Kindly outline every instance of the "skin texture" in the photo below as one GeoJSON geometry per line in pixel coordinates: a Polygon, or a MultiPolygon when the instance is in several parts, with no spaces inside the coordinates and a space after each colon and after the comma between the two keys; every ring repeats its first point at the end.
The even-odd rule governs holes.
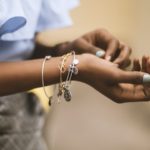
{"type": "Polygon", "coordinates": [[[76,53],[79,54],[88,53],[93,54],[95,55],[98,50],[101,49],[105,51],[106,52],[104,58],[105,59],[109,61],[111,61],[116,64],[118,64],[119,67],[123,68],[127,67],[130,63],[130,61],[129,57],[131,53],[131,48],[118,40],[118,39],[105,29],[99,29],[92,31],[78,38],[71,42],[67,42],[63,44],[60,44],[55,48],[60,50],[56,51],[57,55],[61,55],[67,52],[66,51],[75,49],[76,53]]]}
{"type": "Polygon", "coordinates": [[[96,57],[91,55],[91,56],[88,55],[86,59],[87,63],[86,64],[87,66],[82,70],[84,70],[83,73],[81,68],[81,76],[79,80],[81,79],[81,81],[86,83],[90,85],[97,90],[114,101],[118,103],[129,102],[148,101],[150,98],[150,96],[147,94],[146,93],[145,85],[142,85],[142,80],[144,73],[145,72],[129,71],[124,71],[120,69],[114,64],[103,59],[100,59],[96,57]],[[89,62],[92,62],[90,65],[89,62]]]}
{"type": "MultiPolygon", "coordinates": [[[[106,60],[98,58],[90,54],[85,54],[81,55],[76,55],[80,62],[78,65],[79,73],[78,75],[73,77],[74,80],[77,80],[88,84],[106,96],[110,98],[114,101],[118,103],[126,102],[141,101],[147,101],[148,99],[143,91],[144,87],[143,85],[140,85],[140,89],[139,87],[133,84],[142,84],[142,79],[144,73],[140,72],[130,72],[124,71],[120,69],[114,64],[106,60]],[[90,65],[89,62],[93,62],[90,65]]],[[[43,59],[33,60],[18,62],[9,63],[9,62],[0,63],[0,68],[4,70],[0,75],[0,80],[1,82],[0,87],[1,91],[1,95],[4,95],[23,91],[28,90],[32,88],[41,86],[41,66],[43,59]]],[[[53,84],[59,82],[59,71],[58,66],[60,62],[61,57],[56,57],[46,62],[45,71],[45,84],[53,84]]],[[[70,55],[66,63],[66,67],[68,67],[72,59],[70,55]]],[[[67,73],[66,71],[63,75],[63,79],[67,78],[66,77],[67,73]]]]}
{"type": "MultiPolygon", "coordinates": [[[[137,71],[143,71],[141,72],[149,73],[150,75],[150,57],[148,56],[143,56],[141,60],[141,63],[139,59],[135,59],[134,61],[134,65],[133,69],[137,71]]],[[[146,94],[148,98],[150,94],[150,85],[149,84],[145,84],[144,86],[145,96],[146,94]]]]}
{"type": "MultiPolygon", "coordinates": [[[[54,47],[50,47],[42,45],[38,43],[36,44],[35,51],[31,59],[35,58],[35,60],[29,60],[17,62],[0,62],[0,68],[1,72],[0,77],[0,94],[1,96],[29,90],[33,88],[41,86],[41,70],[43,59],[43,56],[50,54],[54,56],[58,56],[66,53],[70,51],[71,49],[75,49],[78,54],[77,57],[80,62],[78,65],[79,73],[77,76],[73,76],[73,80],[80,81],[86,83],[94,88],[117,103],[137,101],[147,101],[149,97],[145,93],[144,88],[145,88],[142,84],[142,78],[144,73],[135,71],[131,72],[123,71],[119,67],[123,66],[127,66],[131,49],[118,41],[118,40],[107,31],[98,29],[84,35],[80,37],[74,41],[60,44],[54,47]],[[95,56],[95,52],[99,47],[103,48],[107,52],[103,59],[99,58],[95,56]],[[111,56],[111,59],[108,59],[108,56],[111,56]],[[92,53],[90,54],[82,54],[84,53],[92,53]],[[42,59],[36,59],[41,57],[42,59]],[[135,85],[139,83],[141,85],[135,85]]],[[[45,63],[45,69],[44,73],[45,77],[45,84],[48,85],[60,82],[59,81],[59,71],[58,66],[62,57],[54,57],[45,63]]],[[[69,57],[66,63],[67,68],[70,64],[72,59],[73,58],[69,57]]],[[[63,79],[66,79],[67,71],[63,75],[63,79]]]]}

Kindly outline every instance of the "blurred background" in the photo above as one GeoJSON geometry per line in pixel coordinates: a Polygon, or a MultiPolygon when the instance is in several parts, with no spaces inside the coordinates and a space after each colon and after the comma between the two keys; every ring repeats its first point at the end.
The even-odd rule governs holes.
{"type": "MultiPolygon", "coordinates": [[[[74,82],[72,87],[73,97],[72,101],[69,103],[64,102],[60,104],[53,106],[47,116],[46,124],[44,130],[44,135],[47,141],[50,150],[150,150],[150,102],[145,102],[121,104],[116,104],[90,87],[82,83],[74,82]]],[[[50,31],[45,32],[41,34],[40,38],[42,41],[51,45],[61,42],[74,39],[86,32],[99,28],[106,28],[121,40],[130,45],[133,49],[132,58],[137,57],[141,58],[143,54],[150,55],[150,20],[149,16],[150,12],[150,0],[81,0],[80,6],[71,12],[72,17],[74,22],[73,26],[68,28],[50,31]]]]}

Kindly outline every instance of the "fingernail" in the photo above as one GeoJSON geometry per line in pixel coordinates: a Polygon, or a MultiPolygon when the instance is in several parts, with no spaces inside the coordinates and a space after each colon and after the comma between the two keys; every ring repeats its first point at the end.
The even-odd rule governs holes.
{"type": "Polygon", "coordinates": [[[111,60],[111,56],[106,56],[106,58],[105,59],[109,61],[111,60]]]}
{"type": "Polygon", "coordinates": [[[96,52],[96,56],[99,57],[103,57],[105,55],[105,51],[101,50],[100,50],[96,52]]]}
{"type": "Polygon", "coordinates": [[[150,83],[150,74],[144,74],[143,77],[143,84],[145,84],[150,83]]]}

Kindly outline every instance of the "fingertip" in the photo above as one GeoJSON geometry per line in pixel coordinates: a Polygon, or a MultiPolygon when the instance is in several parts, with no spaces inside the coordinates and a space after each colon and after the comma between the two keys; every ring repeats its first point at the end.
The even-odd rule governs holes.
{"type": "Polygon", "coordinates": [[[136,58],[135,61],[136,64],[140,66],[140,60],[136,58]]]}
{"type": "Polygon", "coordinates": [[[147,61],[148,64],[150,64],[150,58],[148,58],[147,61]]]}
{"type": "Polygon", "coordinates": [[[148,57],[144,55],[142,58],[142,63],[147,61],[148,59],[148,57]]]}
{"type": "Polygon", "coordinates": [[[134,58],[133,61],[133,65],[136,65],[138,63],[138,59],[136,58],[134,58]]]}
{"type": "Polygon", "coordinates": [[[146,65],[147,67],[147,58],[148,57],[144,56],[142,58],[142,70],[143,72],[147,72],[146,65]]]}
{"type": "Polygon", "coordinates": [[[109,54],[108,56],[105,56],[105,58],[107,61],[111,61],[111,57],[112,58],[109,54]]]}
{"type": "Polygon", "coordinates": [[[140,59],[135,58],[133,61],[133,71],[140,71],[141,70],[141,66],[139,60],[140,59]]]}
{"type": "Polygon", "coordinates": [[[147,61],[146,65],[146,69],[149,74],[150,72],[150,57],[147,61]]]}
{"type": "Polygon", "coordinates": [[[138,58],[134,58],[133,61],[137,61],[136,62],[140,60],[138,58]]]}
{"type": "Polygon", "coordinates": [[[143,75],[143,84],[147,84],[146,85],[150,84],[150,74],[147,74],[147,73],[143,75]]]}
{"type": "Polygon", "coordinates": [[[105,59],[109,61],[111,61],[114,56],[116,53],[120,45],[118,40],[114,39],[110,41],[107,47],[106,52],[105,59]]]}

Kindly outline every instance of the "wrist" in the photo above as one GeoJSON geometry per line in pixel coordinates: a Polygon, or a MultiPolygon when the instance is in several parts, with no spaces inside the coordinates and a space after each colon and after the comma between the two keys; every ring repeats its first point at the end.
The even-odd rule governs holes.
{"type": "MultiPolygon", "coordinates": [[[[76,66],[78,69],[78,73],[77,75],[73,75],[72,80],[84,82],[88,82],[87,81],[89,78],[90,63],[89,62],[94,59],[93,58],[94,56],[90,54],[83,54],[79,55],[76,55],[76,59],[80,60],[79,61],[79,62],[76,66]]],[[[45,65],[46,75],[45,79],[47,84],[51,84],[58,83],[59,81],[60,73],[59,66],[61,63],[61,57],[57,57],[53,58],[53,57],[48,61],[47,61],[45,65]],[[52,79],[53,80],[49,80],[50,74],[52,79]]],[[[71,56],[70,55],[66,61],[65,66],[66,71],[62,74],[62,78],[64,82],[65,81],[68,73],[68,69],[71,64],[73,60],[73,57],[71,56]]]]}
{"type": "Polygon", "coordinates": [[[90,68],[88,67],[90,67],[90,63],[89,62],[93,59],[93,55],[89,54],[83,54],[79,55],[76,55],[76,57],[79,61],[79,64],[77,66],[78,70],[78,74],[74,76],[73,75],[73,80],[79,81],[87,83],[89,76],[88,78],[89,74],[90,73],[88,73],[90,68]]]}

